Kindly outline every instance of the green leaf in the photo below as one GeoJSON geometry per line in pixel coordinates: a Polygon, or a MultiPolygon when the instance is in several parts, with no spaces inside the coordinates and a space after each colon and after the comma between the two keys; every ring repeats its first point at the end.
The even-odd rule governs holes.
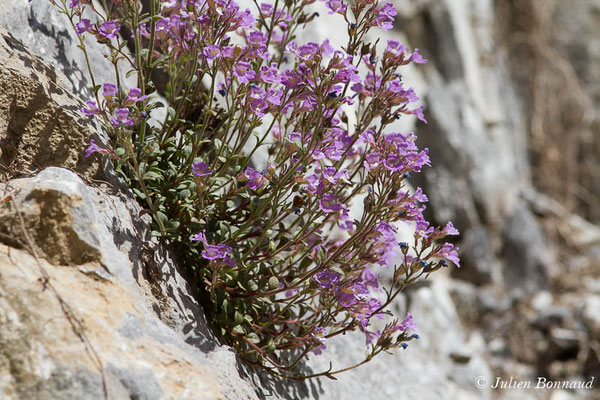
{"type": "Polygon", "coordinates": [[[338,266],[336,265],[332,265],[334,266],[330,266],[329,269],[343,276],[345,275],[344,271],[338,266]]]}
{"type": "Polygon", "coordinates": [[[229,303],[227,299],[224,299],[222,303],[222,307],[224,312],[227,313],[228,313],[228,307],[229,303]]]}
{"type": "Polygon", "coordinates": [[[242,314],[240,312],[236,311],[235,310],[234,317],[234,321],[236,325],[240,325],[244,323],[244,318],[242,314]]]}
{"type": "Polygon", "coordinates": [[[175,119],[176,111],[174,108],[170,107],[168,107],[167,110],[167,112],[169,116],[172,120],[175,119]]]}
{"type": "Polygon", "coordinates": [[[255,344],[256,344],[260,343],[260,339],[256,333],[253,332],[247,335],[246,334],[246,338],[251,342],[255,344]]]}
{"type": "Polygon", "coordinates": [[[243,335],[246,333],[241,325],[236,325],[232,330],[233,332],[238,334],[243,335]]]}
{"type": "Polygon", "coordinates": [[[145,194],[138,189],[136,188],[132,188],[132,190],[137,197],[142,200],[145,200],[146,198],[145,194]]]}
{"type": "Polygon", "coordinates": [[[149,180],[158,180],[162,178],[160,175],[155,172],[151,171],[147,171],[144,175],[144,179],[149,180]]]}
{"type": "Polygon", "coordinates": [[[161,232],[154,230],[151,231],[151,236],[154,237],[158,237],[162,236],[161,232]]]}
{"type": "Polygon", "coordinates": [[[153,61],[151,65],[151,68],[155,68],[157,66],[170,58],[170,55],[166,54],[168,55],[165,55],[161,56],[153,61]]]}
{"type": "Polygon", "coordinates": [[[305,257],[300,264],[299,268],[300,270],[304,270],[308,268],[311,265],[312,261],[309,257],[305,257]]]}
{"type": "Polygon", "coordinates": [[[160,211],[156,211],[156,218],[161,222],[163,226],[167,226],[169,221],[167,216],[162,212],[160,211]]]}

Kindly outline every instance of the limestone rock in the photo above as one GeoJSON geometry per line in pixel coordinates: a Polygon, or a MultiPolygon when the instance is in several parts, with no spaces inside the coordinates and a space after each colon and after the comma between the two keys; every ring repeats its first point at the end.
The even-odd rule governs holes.
{"type": "MultiPolygon", "coordinates": [[[[0,4],[0,26],[13,34],[16,38],[27,46],[32,53],[42,58],[61,73],[61,83],[75,93],[88,95],[90,93],[91,83],[84,54],[77,46],[79,41],[66,16],[59,14],[58,9],[47,0],[35,0],[29,3],[25,0],[3,0],[0,4]]],[[[98,84],[115,81],[113,65],[104,57],[104,47],[90,38],[86,42],[90,64],[98,84]]],[[[87,18],[94,20],[93,15],[85,14],[87,18]]]]}
{"type": "Polygon", "coordinates": [[[253,388],[241,379],[229,351],[207,335],[199,306],[192,298],[184,285],[172,287],[173,281],[183,281],[172,264],[161,265],[172,277],[159,283],[146,281],[148,272],[139,252],[145,234],[131,216],[137,207],[128,199],[112,196],[85,185],[74,173],[58,168],[47,168],[34,177],[14,180],[1,190],[8,195],[2,204],[1,225],[10,219],[12,230],[2,235],[1,239],[12,236],[22,249],[2,245],[0,252],[0,308],[2,352],[0,356],[0,373],[4,398],[94,398],[103,397],[102,367],[108,392],[115,398],[162,398],[217,399],[232,391],[241,393],[238,398],[253,398],[253,388]],[[55,235],[43,236],[29,221],[37,211],[41,221],[57,226],[55,235]],[[89,256],[77,258],[67,252],[66,240],[85,248],[89,256]],[[38,202],[49,202],[61,212],[50,212],[38,202]],[[30,239],[34,247],[37,258],[28,252],[30,239]],[[163,285],[165,291],[161,288],[150,288],[152,284],[163,285]],[[68,238],[60,237],[67,232],[68,238]]]}
{"type": "Polygon", "coordinates": [[[26,173],[52,165],[61,165],[91,177],[99,173],[100,165],[98,159],[84,158],[84,151],[92,136],[100,143],[97,128],[79,110],[82,104],[60,85],[59,73],[31,53],[23,44],[2,28],[0,23],[0,109],[0,176],[5,178],[26,173]]]}

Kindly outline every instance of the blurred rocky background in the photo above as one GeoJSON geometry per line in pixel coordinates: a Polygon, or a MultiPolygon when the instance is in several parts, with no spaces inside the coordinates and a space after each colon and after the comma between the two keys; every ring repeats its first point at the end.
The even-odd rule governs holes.
{"type": "MultiPolygon", "coordinates": [[[[402,122],[418,134],[421,146],[430,147],[433,166],[412,180],[430,196],[429,217],[441,225],[451,219],[459,229],[462,266],[410,290],[395,306],[399,314],[409,310],[417,317],[421,339],[395,355],[382,357],[333,381],[321,380],[295,384],[273,381],[237,363],[234,353],[210,334],[193,290],[167,250],[148,240],[148,223],[126,190],[115,181],[109,166],[81,156],[90,136],[102,140],[96,127],[77,115],[77,104],[87,97],[85,65],[67,21],[45,0],[3,0],[0,4],[0,167],[0,192],[0,399],[103,399],[105,391],[114,399],[387,399],[600,399],[600,50],[600,0],[394,0],[398,13],[394,31],[383,34],[419,48],[429,64],[406,72],[406,82],[415,83],[426,104],[427,125],[402,122]],[[594,390],[489,389],[496,377],[536,383],[539,376],[552,381],[594,381],[594,390]],[[478,377],[484,377],[490,384],[477,388],[478,377]]],[[[328,354],[341,364],[360,358],[362,351],[350,337],[331,345],[328,354]]],[[[324,11],[305,40],[344,35],[344,29],[334,30],[324,11]]],[[[113,79],[98,48],[91,63],[101,82],[113,79]]],[[[326,359],[314,358],[312,368],[327,367],[326,359]]]]}

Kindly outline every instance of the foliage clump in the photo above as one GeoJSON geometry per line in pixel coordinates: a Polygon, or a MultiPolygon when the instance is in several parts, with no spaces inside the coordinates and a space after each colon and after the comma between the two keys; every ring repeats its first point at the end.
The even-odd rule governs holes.
{"type": "Polygon", "coordinates": [[[364,363],[383,351],[406,346],[408,341],[417,337],[411,314],[399,320],[387,309],[393,299],[410,283],[453,262],[458,265],[457,248],[437,240],[459,233],[450,222],[444,228],[431,226],[422,215],[427,198],[419,188],[411,193],[405,180],[431,163],[426,149],[418,149],[414,133],[390,132],[390,125],[402,115],[412,114],[424,121],[422,106],[413,90],[405,85],[397,69],[410,63],[427,62],[417,53],[390,39],[385,45],[365,41],[370,29],[391,29],[396,11],[391,3],[377,0],[329,0],[325,5],[347,31],[347,44],[336,50],[327,39],[322,43],[298,43],[295,36],[318,15],[311,11],[313,0],[290,0],[256,4],[254,10],[243,10],[232,0],[151,0],[148,12],[141,11],[136,0],[115,0],[98,11],[89,0],[50,0],[69,18],[80,39],[83,52],[88,39],[103,43],[115,68],[115,83],[93,84],[93,97],[81,111],[101,121],[111,142],[104,146],[91,142],[85,155],[97,152],[112,157],[120,175],[153,216],[156,235],[176,246],[203,286],[210,304],[208,314],[227,342],[237,349],[239,356],[280,376],[297,379],[318,376],[332,376],[355,366],[305,375],[299,367],[309,352],[320,353],[330,338],[357,329],[365,334],[367,350],[364,363]],[[398,222],[413,223],[416,229],[410,243],[398,242],[398,222]],[[125,88],[120,72],[124,65],[137,80],[137,87],[125,88]]]}

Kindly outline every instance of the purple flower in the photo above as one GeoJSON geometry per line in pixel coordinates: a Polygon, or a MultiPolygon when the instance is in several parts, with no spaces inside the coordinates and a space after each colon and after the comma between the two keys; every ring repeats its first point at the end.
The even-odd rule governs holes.
{"type": "Polygon", "coordinates": [[[411,152],[406,155],[407,162],[407,166],[411,169],[417,172],[421,172],[420,171],[424,165],[430,166],[430,159],[428,155],[428,149],[426,148],[419,152],[411,152]]]}
{"type": "Polygon", "coordinates": [[[318,355],[322,354],[323,350],[327,349],[326,348],[326,336],[325,338],[326,329],[323,327],[316,327],[311,334],[311,337],[317,341],[317,342],[321,345],[317,347],[312,349],[312,353],[313,352],[318,355]]]}
{"type": "Polygon", "coordinates": [[[264,82],[273,84],[274,83],[279,83],[281,80],[279,76],[279,71],[276,63],[272,63],[270,67],[266,66],[262,66],[259,74],[259,78],[264,82]]]}
{"type": "Polygon", "coordinates": [[[244,175],[249,181],[249,188],[253,190],[260,188],[267,179],[264,175],[264,170],[263,172],[259,172],[249,167],[245,171],[244,175]]]}
{"type": "Polygon", "coordinates": [[[369,331],[365,329],[364,331],[366,338],[366,344],[367,346],[371,343],[381,335],[381,332],[378,330],[374,332],[369,331]]]}
{"type": "Polygon", "coordinates": [[[391,53],[393,57],[400,57],[405,55],[406,53],[406,49],[399,41],[395,40],[388,40],[387,45],[386,52],[387,52],[391,53]]]}
{"type": "Polygon", "coordinates": [[[403,169],[404,168],[404,164],[402,158],[396,154],[389,154],[385,160],[383,162],[384,165],[388,170],[393,171],[399,171],[403,169]]]}
{"type": "Polygon", "coordinates": [[[425,203],[423,202],[428,202],[428,197],[425,195],[420,187],[419,186],[416,190],[414,195],[413,196],[414,199],[420,202],[425,203]]]}
{"type": "Polygon", "coordinates": [[[267,110],[268,106],[266,99],[271,98],[265,91],[265,90],[255,85],[250,85],[252,86],[251,90],[249,94],[250,102],[250,109],[259,117],[264,116],[264,112],[267,110]]]}
{"type": "Polygon", "coordinates": [[[260,6],[261,13],[267,15],[271,15],[273,12],[273,5],[268,3],[261,3],[260,6]]]}
{"type": "Polygon", "coordinates": [[[103,86],[103,96],[106,98],[110,98],[115,95],[117,91],[117,87],[115,84],[109,83],[105,83],[103,86]]]}
{"type": "Polygon", "coordinates": [[[194,162],[192,165],[192,170],[194,175],[199,177],[203,177],[211,174],[213,171],[208,169],[209,167],[210,166],[206,163],[202,162],[194,162]]]}
{"type": "Polygon", "coordinates": [[[331,45],[329,41],[329,39],[325,39],[321,45],[320,48],[321,53],[324,57],[328,57],[330,55],[334,53],[334,49],[331,45]]]}
{"type": "Polygon", "coordinates": [[[330,0],[326,2],[326,7],[330,10],[328,14],[335,14],[333,13],[345,14],[347,6],[342,0],[330,0]]]}
{"type": "Polygon", "coordinates": [[[407,313],[406,317],[405,318],[401,323],[396,326],[396,329],[400,331],[405,331],[410,330],[414,332],[418,329],[417,325],[414,321],[411,313],[407,313]]]}
{"type": "Polygon", "coordinates": [[[203,243],[204,249],[201,254],[203,258],[207,259],[211,261],[218,260],[222,260],[226,265],[233,266],[235,265],[235,260],[229,255],[233,252],[230,246],[223,244],[212,245],[208,243],[205,234],[204,230],[194,235],[189,239],[192,241],[200,241],[203,243]]]}
{"type": "Polygon", "coordinates": [[[111,118],[111,123],[115,126],[119,126],[123,125],[132,126],[134,125],[134,118],[129,118],[129,110],[126,108],[119,108],[114,111],[115,116],[111,118]]]}
{"type": "Polygon", "coordinates": [[[76,33],[79,35],[83,34],[83,33],[91,30],[92,29],[92,25],[89,19],[81,19],[81,21],[76,24],[75,27],[76,33]]]}
{"type": "Polygon", "coordinates": [[[361,277],[361,279],[364,285],[369,286],[375,289],[379,288],[378,282],[379,284],[380,275],[375,275],[369,267],[365,267],[362,272],[361,277]]]}
{"type": "Polygon", "coordinates": [[[266,94],[265,100],[269,103],[274,106],[279,106],[281,103],[281,99],[283,96],[283,92],[281,89],[277,90],[272,89],[268,89],[268,91],[266,94]]]}
{"type": "Polygon", "coordinates": [[[319,178],[316,174],[312,174],[304,178],[307,182],[307,190],[311,193],[317,193],[321,191],[323,186],[323,185],[319,178]]]}
{"type": "Polygon", "coordinates": [[[262,45],[266,44],[267,40],[267,35],[259,31],[252,31],[254,32],[250,32],[247,36],[247,39],[250,44],[257,45],[262,45]]]}
{"type": "Polygon", "coordinates": [[[327,167],[323,169],[323,177],[332,184],[336,185],[340,179],[349,184],[349,180],[350,175],[348,169],[342,169],[337,171],[335,167],[327,167]]]}
{"type": "Polygon", "coordinates": [[[444,243],[443,247],[439,251],[434,254],[433,255],[433,256],[442,257],[448,260],[453,262],[459,269],[460,267],[460,260],[457,251],[459,250],[453,244],[449,243],[444,243]]]}
{"type": "Polygon", "coordinates": [[[343,83],[356,82],[361,82],[360,76],[356,67],[350,64],[348,67],[340,69],[337,74],[335,78],[338,81],[343,83]]]}
{"type": "Polygon", "coordinates": [[[394,18],[397,13],[393,3],[387,2],[382,8],[378,10],[378,15],[376,19],[376,23],[384,30],[388,30],[392,29],[393,25],[394,18]]]}
{"type": "Polygon", "coordinates": [[[357,301],[354,291],[350,288],[342,288],[336,292],[336,297],[339,303],[343,306],[347,308],[348,308],[355,304],[357,301]]]}
{"type": "Polygon", "coordinates": [[[340,274],[331,270],[327,269],[317,273],[314,277],[315,280],[321,288],[326,289],[330,289],[338,284],[340,280],[340,274]]]}
{"type": "Polygon", "coordinates": [[[328,181],[333,184],[336,184],[337,182],[337,178],[336,180],[335,175],[337,171],[335,167],[325,167],[323,171],[323,177],[328,181]]]}
{"type": "Polygon", "coordinates": [[[230,246],[222,244],[212,245],[208,244],[204,246],[205,250],[201,252],[202,257],[211,261],[219,259],[227,259],[229,254],[231,254],[232,250],[230,246]]]}
{"type": "Polygon", "coordinates": [[[132,88],[127,95],[127,99],[126,104],[131,104],[139,102],[144,100],[149,97],[146,95],[141,95],[142,91],[138,88],[132,88]]]}
{"type": "Polygon", "coordinates": [[[189,239],[192,241],[200,241],[204,244],[207,244],[206,235],[205,237],[204,229],[203,231],[198,233],[194,235],[189,239]]]}
{"type": "Polygon", "coordinates": [[[342,205],[337,202],[337,196],[327,193],[329,194],[323,194],[322,198],[318,200],[320,211],[327,212],[338,212],[342,209],[342,205]]]}
{"type": "Polygon", "coordinates": [[[295,132],[290,132],[289,136],[288,134],[288,139],[291,141],[300,141],[302,140],[302,136],[301,133],[295,132]]]}
{"type": "Polygon", "coordinates": [[[325,336],[326,328],[322,327],[316,327],[313,331],[311,335],[313,338],[318,339],[316,340],[322,344],[325,344],[326,340],[325,336]]]}
{"type": "Polygon", "coordinates": [[[458,235],[459,233],[459,231],[454,227],[452,222],[450,220],[443,229],[442,232],[445,235],[458,235]]]}
{"type": "Polygon", "coordinates": [[[384,237],[390,237],[394,238],[397,231],[397,228],[387,222],[383,221],[382,220],[377,227],[377,231],[384,237]]]}
{"type": "Polygon", "coordinates": [[[412,54],[411,53],[410,61],[415,63],[422,64],[427,63],[427,60],[423,58],[422,57],[419,53],[418,50],[418,48],[415,48],[412,54]]]}
{"type": "Polygon", "coordinates": [[[283,74],[281,78],[281,81],[287,89],[291,89],[297,87],[301,84],[303,79],[297,72],[293,72],[289,70],[286,70],[283,74]]]}
{"type": "Polygon", "coordinates": [[[89,116],[92,116],[100,112],[100,111],[97,106],[97,103],[94,101],[88,100],[90,101],[86,101],[86,103],[87,107],[82,107],[81,110],[83,113],[89,116]]]}
{"type": "Polygon", "coordinates": [[[311,61],[320,49],[320,47],[317,43],[311,42],[306,44],[299,47],[296,42],[292,41],[286,46],[286,50],[291,53],[295,54],[300,60],[305,61],[311,61]]]}
{"type": "Polygon", "coordinates": [[[386,93],[390,98],[390,102],[393,104],[406,104],[419,101],[419,97],[417,96],[412,88],[405,89],[402,83],[398,79],[390,82],[389,83],[387,88],[388,92],[386,93]]]}
{"type": "Polygon", "coordinates": [[[418,119],[425,123],[427,123],[427,120],[425,119],[423,109],[424,105],[423,104],[416,109],[410,110],[409,113],[417,116],[418,119]]]}
{"type": "Polygon", "coordinates": [[[387,222],[383,221],[377,226],[377,230],[380,234],[380,236],[375,247],[376,251],[375,254],[377,257],[377,263],[382,266],[389,266],[394,264],[394,260],[398,255],[398,245],[396,237],[397,228],[387,222]]]}
{"type": "Polygon", "coordinates": [[[109,21],[102,23],[99,28],[98,33],[102,36],[107,39],[112,39],[116,37],[119,31],[120,27],[120,25],[114,21],[109,21]]]}
{"type": "Polygon", "coordinates": [[[366,315],[370,317],[374,316],[378,318],[379,319],[383,319],[383,315],[384,315],[381,311],[382,305],[381,301],[380,301],[375,298],[371,298],[364,302],[363,303],[363,307],[362,307],[366,315]]]}
{"type": "Polygon", "coordinates": [[[206,59],[210,61],[220,56],[221,54],[221,50],[218,46],[209,44],[208,46],[207,44],[203,50],[203,54],[206,58],[206,59]]]}
{"type": "Polygon", "coordinates": [[[367,170],[370,171],[379,167],[381,163],[381,157],[380,153],[376,152],[366,154],[365,158],[364,165],[367,170]]]}
{"type": "Polygon", "coordinates": [[[241,83],[247,83],[251,80],[255,78],[255,71],[249,70],[250,66],[249,62],[240,61],[235,64],[233,71],[234,76],[238,78],[241,83]]]}
{"type": "Polygon", "coordinates": [[[360,282],[355,282],[352,286],[348,287],[341,288],[337,290],[335,294],[338,301],[341,305],[347,308],[351,307],[359,302],[364,299],[369,292],[365,285],[360,282]]]}
{"type": "Polygon", "coordinates": [[[239,14],[240,20],[241,18],[240,26],[243,28],[250,28],[254,25],[255,19],[251,11],[247,9],[243,12],[243,13],[239,14]]]}
{"type": "Polygon", "coordinates": [[[97,152],[103,154],[110,154],[110,151],[102,148],[95,144],[94,139],[90,139],[90,145],[86,148],[85,152],[85,156],[86,158],[90,156],[94,153],[97,152]]]}

